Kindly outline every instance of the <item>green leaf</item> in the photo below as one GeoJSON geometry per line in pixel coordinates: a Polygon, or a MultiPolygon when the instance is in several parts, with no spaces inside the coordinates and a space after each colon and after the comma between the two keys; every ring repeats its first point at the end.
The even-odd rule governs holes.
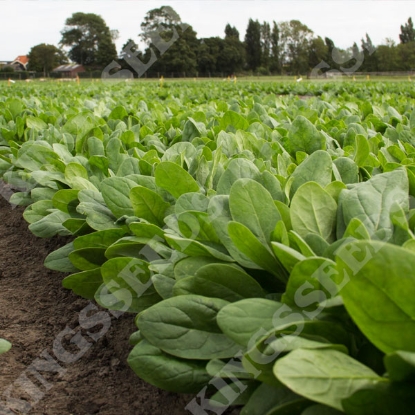
{"type": "Polygon", "coordinates": [[[6,101],[7,103],[7,107],[11,113],[14,119],[24,110],[25,106],[21,100],[17,98],[10,98],[6,101]]]}
{"type": "Polygon", "coordinates": [[[156,275],[152,275],[151,279],[154,285],[155,289],[162,299],[167,299],[173,297],[173,288],[175,283],[175,279],[161,274],[154,274],[156,275]]]}
{"type": "Polygon", "coordinates": [[[213,247],[191,239],[178,237],[178,236],[165,234],[165,238],[166,240],[172,248],[177,250],[189,256],[208,256],[219,259],[219,260],[229,262],[233,262],[233,260],[230,256],[225,253],[223,249],[219,250],[221,247],[220,245],[213,247]]]}
{"type": "Polygon", "coordinates": [[[291,230],[292,230],[292,225],[291,221],[290,210],[288,206],[284,203],[280,201],[276,200],[274,200],[274,202],[279,212],[283,222],[287,230],[287,232],[291,230]]]}
{"type": "Polygon", "coordinates": [[[188,141],[192,141],[194,137],[202,137],[207,135],[206,129],[205,125],[201,122],[196,122],[193,118],[189,117],[185,124],[182,135],[182,140],[186,142],[188,141]]]}
{"type": "MultiPolygon", "coordinates": [[[[274,201],[285,202],[286,198],[279,181],[273,174],[266,170],[261,173],[261,176],[258,181],[268,190],[272,197],[274,201]]],[[[278,209],[278,205],[277,206],[278,209]]]]}
{"type": "Polygon", "coordinates": [[[352,218],[349,223],[347,227],[343,236],[343,238],[352,237],[359,240],[367,240],[371,239],[368,231],[362,221],[356,218],[352,218]]]}
{"type": "Polygon", "coordinates": [[[155,225],[147,223],[141,222],[133,222],[129,224],[129,229],[138,237],[143,239],[143,241],[153,239],[160,240],[164,240],[164,234],[163,230],[155,225]]]}
{"type": "Polygon", "coordinates": [[[174,295],[196,294],[208,297],[220,298],[230,302],[234,302],[245,298],[264,297],[265,294],[259,284],[248,274],[232,265],[218,264],[212,264],[201,267],[194,276],[189,276],[178,281],[175,285],[173,291],[174,295]]]}
{"type": "Polygon", "coordinates": [[[229,194],[232,186],[238,179],[245,178],[249,178],[255,180],[259,179],[260,176],[260,172],[256,166],[249,160],[242,158],[237,158],[230,161],[225,171],[221,176],[218,183],[217,188],[217,194],[229,194]]]}
{"type": "Polygon", "coordinates": [[[69,254],[69,258],[71,262],[77,269],[82,270],[91,270],[95,269],[103,264],[107,259],[105,256],[105,249],[96,247],[88,247],[90,248],[85,248],[74,250],[69,254]]]}
{"type": "Polygon", "coordinates": [[[45,141],[37,141],[35,142],[31,141],[22,144],[17,153],[16,163],[15,161],[16,166],[35,172],[35,171],[43,169],[45,165],[54,164],[59,165],[61,173],[63,171],[64,165],[59,159],[58,155],[54,152],[49,144],[45,141]]]}
{"type": "Polygon", "coordinates": [[[304,239],[294,231],[290,230],[288,233],[289,240],[290,244],[290,246],[294,248],[305,256],[307,257],[311,257],[316,256],[315,252],[312,249],[304,239]]]}
{"type": "Polygon", "coordinates": [[[86,219],[80,218],[71,218],[69,219],[68,219],[63,222],[63,226],[73,235],[79,236],[82,235],[87,234],[93,231],[93,229],[87,224],[86,219]]]}
{"type": "Polygon", "coordinates": [[[189,173],[177,164],[170,162],[162,162],[156,167],[155,174],[156,184],[163,189],[166,190],[177,199],[183,194],[191,192],[199,192],[199,186],[197,183],[189,173]]]}
{"type": "Polygon", "coordinates": [[[207,359],[232,357],[239,351],[240,347],[222,333],[216,322],[216,316],[220,309],[229,303],[221,299],[192,295],[183,295],[165,300],[151,307],[139,315],[137,324],[143,336],[155,346],[172,355],[188,359],[207,359]]]}
{"type": "MultiPolygon", "coordinates": [[[[297,349],[331,349],[339,351],[343,353],[348,353],[347,347],[341,344],[333,344],[321,335],[324,334],[324,322],[305,322],[310,325],[315,324],[317,327],[316,333],[311,334],[305,333],[300,336],[295,332],[292,334],[285,334],[290,333],[294,330],[283,330],[276,332],[273,337],[279,336],[276,340],[268,339],[259,343],[262,347],[265,342],[267,345],[262,352],[265,356],[276,356],[290,352],[297,349]],[[322,334],[318,331],[319,326],[323,326],[322,334]]],[[[331,323],[327,324],[328,329],[334,328],[336,326],[331,323]]],[[[248,353],[252,354],[252,350],[248,353]]]]}
{"type": "MultiPolygon", "coordinates": [[[[300,401],[304,402],[304,399],[292,392],[284,386],[276,387],[265,384],[261,384],[251,396],[248,402],[241,411],[240,415],[261,415],[273,413],[275,412],[270,412],[275,408],[280,408],[294,403],[300,401]]],[[[293,413],[299,413],[297,412],[290,412],[286,415],[293,413]]],[[[282,415],[285,412],[281,412],[282,415]]]]}
{"type": "Polygon", "coordinates": [[[26,221],[30,223],[35,223],[40,220],[47,216],[53,209],[53,204],[51,200],[42,200],[37,202],[36,202],[31,205],[24,210],[23,216],[26,221]]]}
{"type": "Polygon", "coordinates": [[[396,351],[389,354],[384,357],[384,363],[390,380],[394,382],[403,382],[407,381],[412,382],[415,380],[415,353],[408,352],[402,351],[396,351]]]}
{"type": "Polygon", "coordinates": [[[136,186],[130,190],[130,198],[133,209],[134,215],[158,226],[162,226],[166,210],[170,205],[164,201],[162,197],[154,191],[142,186],[136,186]]]}
{"type": "Polygon", "coordinates": [[[358,241],[342,247],[337,253],[336,260],[339,274],[350,280],[344,287],[341,292],[347,311],[360,329],[375,346],[386,353],[390,353],[399,350],[415,352],[415,304],[413,300],[415,296],[415,276],[413,272],[415,265],[415,254],[410,251],[400,247],[375,241],[358,241]]]}
{"type": "Polygon", "coordinates": [[[35,202],[43,200],[52,200],[54,195],[57,191],[54,189],[40,187],[37,187],[37,188],[32,189],[30,193],[32,198],[35,202]]]}
{"type": "Polygon", "coordinates": [[[324,150],[326,141],[324,137],[308,119],[301,115],[298,115],[294,120],[289,129],[288,134],[284,143],[287,151],[294,157],[297,151],[302,151],[308,154],[311,154],[319,150],[324,150]]]}
{"type": "Polygon", "coordinates": [[[304,240],[316,255],[321,256],[326,256],[326,252],[327,250],[331,245],[324,239],[319,235],[314,233],[309,233],[304,239],[304,240]]]}
{"type": "Polygon", "coordinates": [[[327,258],[311,257],[297,263],[292,270],[287,285],[286,290],[282,298],[284,303],[310,311],[320,312],[319,305],[324,302],[337,296],[341,287],[341,281],[337,281],[339,278],[335,263],[327,258]]]}
{"type": "Polygon", "coordinates": [[[39,237],[45,238],[49,238],[56,235],[68,235],[71,233],[63,226],[63,222],[70,218],[69,214],[59,211],[55,211],[44,217],[36,222],[29,225],[29,230],[35,235],[39,237]]]}
{"type": "Polygon", "coordinates": [[[238,130],[246,130],[249,126],[249,122],[241,115],[233,111],[227,111],[222,118],[219,125],[220,130],[235,132],[238,130]]]}
{"type": "Polygon", "coordinates": [[[32,128],[38,131],[41,131],[48,128],[47,124],[44,121],[37,117],[29,116],[26,119],[26,124],[28,128],[32,128]]]}
{"type": "Polygon", "coordinates": [[[264,243],[270,242],[272,233],[277,222],[282,219],[269,192],[260,184],[250,179],[238,179],[232,186],[229,198],[229,205],[233,220],[244,225],[264,243]]]}
{"type": "Polygon", "coordinates": [[[208,209],[209,220],[216,232],[221,242],[227,250],[232,258],[242,266],[248,268],[258,268],[258,266],[239,250],[237,248],[232,241],[228,231],[228,225],[232,220],[231,213],[229,207],[229,196],[222,195],[218,195],[211,198],[208,209]]]}
{"type": "Polygon", "coordinates": [[[353,395],[343,401],[342,404],[346,413],[356,415],[389,415],[393,414],[408,415],[412,415],[415,411],[415,402],[413,396],[413,384],[409,383],[395,383],[383,382],[370,387],[366,387],[356,391],[353,395]]]}
{"type": "Polygon", "coordinates": [[[294,195],[298,188],[306,182],[313,181],[324,187],[328,185],[331,181],[332,175],[332,161],[330,155],[324,151],[316,151],[304,160],[294,171],[289,179],[290,186],[289,191],[290,199],[294,195]]]}
{"type": "Polygon", "coordinates": [[[141,379],[159,388],[173,392],[180,393],[198,393],[211,379],[205,368],[206,362],[198,360],[183,359],[169,355],[158,348],[152,345],[147,340],[141,340],[134,348],[129,355],[128,360],[128,364],[141,379]]]}
{"type": "Polygon", "coordinates": [[[343,412],[337,410],[323,405],[314,405],[310,406],[301,413],[301,415],[341,415],[343,412]]]}
{"type": "Polygon", "coordinates": [[[336,223],[337,205],[334,199],[318,184],[314,182],[308,182],[301,186],[297,191],[292,199],[290,212],[293,229],[297,233],[304,238],[310,233],[319,235],[330,243],[334,241],[334,235],[336,223]]]}
{"type": "Polygon", "coordinates": [[[365,166],[365,162],[368,157],[370,153],[370,149],[369,145],[368,140],[364,135],[358,134],[355,137],[355,149],[356,147],[354,158],[355,163],[360,167],[364,167],[365,166]]]}
{"type": "Polygon", "coordinates": [[[174,275],[176,280],[178,281],[183,278],[194,275],[200,268],[208,264],[222,263],[220,261],[211,257],[206,257],[200,256],[198,257],[187,257],[177,262],[174,267],[174,275]]]}
{"type": "Polygon", "coordinates": [[[339,197],[339,211],[337,225],[337,238],[340,239],[349,223],[354,218],[359,219],[366,227],[371,236],[379,229],[391,229],[392,225],[390,217],[392,207],[395,202],[405,211],[409,211],[408,198],[408,179],[405,170],[398,169],[391,172],[381,174],[375,176],[366,182],[362,182],[355,185],[352,188],[342,191],[339,197]]]}
{"type": "Polygon", "coordinates": [[[0,339],[0,354],[7,352],[11,348],[11,344],[7,341],[3,339],[0,339]]]}
{"type": "Polygon", "coordinates": [[[210,218],[208,214],[204,212],[192,211],[188,211],[182,213],[177,216],[179,228],[182,235],[189,239],[192,239],[202,241],[209,241],[217,244],[221,243],[211,222],[210,218]]]}
{"type": "Polygon", "coordinates": [[[239,380],[239,379],[224,386],[220,389],[210,398],[209,403],[212,407],[221,408],[227,408],[231,405],[238,406],[246,404],[254,391],[255,391],[259,384],[259,382],[251,380],[239,380]]]}
{"type": "Polygon", "coordinates": [[[126,110],[123,106],[116,106],[111,112],[108,117],[108,120],[122,120],[127,117],[128,117],[128,114],[126,110]]]}
{"type": "Polygon", "coordinates": [[[306,259],[306,257],[297,251],[283,244],[276,242],[271,242],[272,248],[275,255],[288,272],[291,273],[292,270],[297,263],[306,259]]]}
{"type": "Polygon", "coordinates": [[[70,289],[76,294],[88,299],[94,299],[94,295],[97,290],[103,282],[100,267],[95,269],[85,271],[73,274],[65,278],[62,283],[64,288],[70,289]]]}
{"type": "Polygon", "coordinates": [[[70,183],[72,183],[75,179],[80,177],[86,180],[88,180],[88,172],[87,172],[85,167],[78,163],[70,163],[66,165],[65,172],[65,179],[70,183]]]}
{"type": "Polygon", "coordinates": [[[251,340],[256,336],[261,336],[274,327],[274,319],[285,311],[290,310],[287,306],[275,301],[259,298],[245,299],[228,305],[221,309],[218,314],[217,319],[218,324],[221,329],[226,335],[237,343],[246,347],[251,340]]]}
{"type": "Polygon", "coordinates": [[[75,272],[79,271],[71,262],[69,259],[69,254],[75,249],[72,241],[64,246],[54,251],[47,256],[44,262],[45,267],[54,270],[62,272],[75,272]]]}
{"type": "MultiPolygon", "coordinates": [[[[162,300],[152,284],[150,272],[148,269],[148,264],[144,261],[136,258],[128,257],[121,257],[108,260],[101,268],[102,277],[106,290],[114,296],[119,302],[123,303],[121,310],[124,311],[138,313],[157,303],[162,300]]],[[[101,292],[104,294],[105,290],[101,292]]]]}
{"type": "Polygon", "coordinates": [[[52,200],[53,206],[57,209],[61,210],[61,211],[72,215],[73,216],[79,215],[76,210],[76,208],[79,203],[78,196],[79,190],[68,189],[64,189],[56,192],[53,196],[52,200]]]}
{"type": "Polygon", "coordinates": [[[11,194],[9,200],[8,200],[10,204],[20,206],[29,206],[32,202],[33,204],[33,200],[32,198],[28,192],[18,192],[11,194]]]}
{"type": "MultiPolygon", "coordinates": [[[[280,220],[276,225],[271,238],[272,242],[276,242],[281,243],[288,247],[289,247],[289,239],[287,229],[285,224],[283,220],[280,220]]],[[[276,253],[273,247],[275,255],[276,253]]]]}
{"type": "Polygon", "coordinates": [[[274,367],[274,373],[280,381],[293,391],[298,394],[316,402],[321,403],[342,411],[342,400],[348,398],[356,391],[362,388],[374,385],[383,380],[373,371],[352,358],[343,353],[333,350],[315,350],[299,349],[290,353],[277,361],[274,367]]]}
{"type": "Polygon", "coordinates": [[[196,193],[190,192],[192,193],[186,193],[180,196],[177,200],[175,206],[175,211],[176,215],[186,211],[193,210],[195,211],[206,212],[210,201],[211,200],[204,195],[200,193],[196,193]]]}
{"type": "Polygon", "coordinates": [[[77,208],[78,212],[86,216],[86,221],[90,227],[96,230],[104,230],[117,227],[115,217],[105,204],[104,200],[99,192],[88,190],[83,190],[79,192],[78,196],[80,203],[77,208]]]}
{"type": "Polygon", "coordinates": [[[133,207],[130,198],[130,191],[138,185],[135,182],[129,179],[122,177],[111,177],[104,180],[101,184],[101,190],[104,201],[116,218],[120,218],[124,215],[131,216],[135,215],[133,207]]]}
{"type": "Polygon", "coordinates": [[[239,358],[235,359],[233,358],[229,360],[225,359],[223,360],[217,359],[213,359],[206,365],[206,369],[211,377],[229,379],[235,378],[242,379],[253,379],[253,375],[245,370],[239,358]]]}
{"type": "Polygon", "coordinates": [[[96,137],[89,137],[87,140],[88,149],[89,155],[90,157],[95,156],[105,156],[105,151],[103,141],[96,137]]]}
{"type": "Polygon", "coordinates": [[[270,249],[258,240],[255,236],[247,227],[240,223],[236,222],[230,222],[228,226],[228,231],[233,243],[240,251],[263,269],[277,276],[281,281],[285,282],[286,280],[287,273],[285,269],[273,255],[270,251],[270,249]]]}
{"type": "Polygon", "coordinates": [[[342,190],[346,189],[347,187],[343,182],[337,181],[335,181],[330,183],[323,189],[338,203],[339,196],[342,190]]]}

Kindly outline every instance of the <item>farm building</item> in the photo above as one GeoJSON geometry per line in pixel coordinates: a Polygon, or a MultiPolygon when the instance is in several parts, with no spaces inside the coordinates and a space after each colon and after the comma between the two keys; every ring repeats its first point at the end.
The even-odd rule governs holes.
{"type": "Polygon", "coordinates": [[[25,55],[20,55],[12,61],[0,61],[0,69],[4,68],[5,66],[10,67],[14,69],[14,71],[26,71],[29,60],[27,56],[25,55]]]}
{"type": "Polygon", "coordinates": [[[79,64],[75,63],[70,63],[72,64],[65,64],[58,67],[53,70],[52,73],[56,74],[60,77],[65,78],[74,78],[76,77],[78,73],[85,72],[85,70],[83,66],[79,64]]]}
{"type": "Polygon", "coordinates": [[[13,67],[15,71],[25,71],[27,70],[27,66],[29,62],[29,60],[28,56],[24,55],[19,55],[15,60],[10,63],[9,66],[13,67]]]}

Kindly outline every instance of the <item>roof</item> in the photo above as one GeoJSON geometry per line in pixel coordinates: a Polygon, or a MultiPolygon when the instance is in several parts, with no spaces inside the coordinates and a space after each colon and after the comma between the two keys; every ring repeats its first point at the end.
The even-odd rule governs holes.
{"type": "Polygon", "coordinates": [[[82,65],[76,63],[73,63],[69,64],[65,64],[58,67],[53,70],[53,72],[69,72],[79,68],[83,68],[82,65]]]}
{"type": "Polygon", "coordinates": [[[22,64],[22,65],[26,66],[29,61],[29,60],[28,56],[24,55],[18,55],[13,62],[13,63],[17,63],[17,62],[22,64]]]}

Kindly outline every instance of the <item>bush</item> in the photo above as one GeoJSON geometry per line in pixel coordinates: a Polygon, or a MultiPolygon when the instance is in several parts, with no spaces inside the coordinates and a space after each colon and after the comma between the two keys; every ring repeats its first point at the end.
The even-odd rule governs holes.
{"type": "Polygon", "coordinates": [[[258,67],[256,71],[256,74],[259,75],[264,75],[262,76],[270,75],[270,73],[268,69],[264,67],[258,67]]]}
{"type": "Polygon", "coordinates": [[[3,72],[11,73],[15,72],[14,68],[11,66],[5,66],[0,70],[3,72]]]}

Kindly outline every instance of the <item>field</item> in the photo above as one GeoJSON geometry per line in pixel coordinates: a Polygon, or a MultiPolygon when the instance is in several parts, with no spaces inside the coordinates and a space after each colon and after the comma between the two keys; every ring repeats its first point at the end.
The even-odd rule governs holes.
{"type": "Polygon", "coordinates": [[[415,90],[412,82],[363,81],[354,82],[207,81],[154,81],[125,83],[71,82],[0,83],[0,143],[1,211],[0,338],[2,377],[0,381],[0,413],[67,414],[172,414],[239,413],[243,415],[413,414],[415,410],[414,386],[415,372],[415,202],[415,90]]]}

